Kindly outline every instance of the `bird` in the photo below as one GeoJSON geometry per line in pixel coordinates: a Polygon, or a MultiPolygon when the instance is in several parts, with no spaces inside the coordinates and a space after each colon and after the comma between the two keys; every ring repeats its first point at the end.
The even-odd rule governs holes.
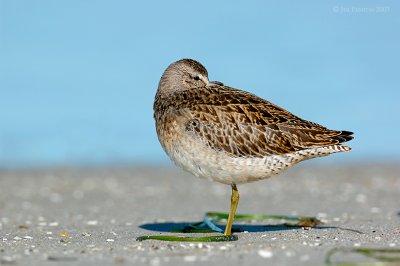
{"type": "Polygon", "coordinates": [[[195,176],[231,186],[231,199],[230,210],[224,232],[224,236],[230,236],[232,232],[232,226],[239,200],[239,192],[236,185],[269,178],[302,161],[335,153],[351,151],[351,147],[341,144],[354,138],[353,132],[342,130],[331,130],[319,124],[303,119],[280,107],[249,92],[229,87],[218,81],[209,81],[208,72],[202,64],[192,59],[181,59],[169,65],[161,76],[155,97],[153,107],[156,131],[161,146],[172,161],[179,167],[195,176]]]}

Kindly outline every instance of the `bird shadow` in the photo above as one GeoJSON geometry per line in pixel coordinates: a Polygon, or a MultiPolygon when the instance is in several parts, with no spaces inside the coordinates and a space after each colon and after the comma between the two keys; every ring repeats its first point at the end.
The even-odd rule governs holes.
{"type": "MultiPolygon", "coordinates": [[[[284,224],[262,225],[256,224],[258,225],[250,224],[235,224],[232,228],[232,232],[270,232],[277,231],[296,230],[300,229],[309,228],[309,227],[296,226],[284,224]]],[[[164,222],[160,223],[148,223],[139,225],[140,228],[151,231],[160,232],[190,232],[191,226],[196,223],[184,222],[164,222]]],[[[313,226],[312,229],[339,229],[353,231],[360,233],[362,233],[356,230],[343,228],[332,226],[326,226],[320,225],[318,226],[313,226]]],[[[219,226],[223,229],[224,229],[224,226],[219,226]]]]}

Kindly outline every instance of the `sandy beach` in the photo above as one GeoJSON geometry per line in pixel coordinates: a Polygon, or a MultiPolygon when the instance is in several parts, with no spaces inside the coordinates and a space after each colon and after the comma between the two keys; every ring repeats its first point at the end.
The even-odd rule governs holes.
{"type": "MultiPolygon", "coordinates": [[[[195,265],[215,264],[224,265],[324,265],[327,253],[334,248],[350,247],[400,248],[400,167],[394,165],[377,165],[369,164],[341,166],[337,165],[321,166],[305,163],[269,180],[238,186],[241,197],[237,213],[247,214],[300,215],[315,216],[324,221],[323,225],[311,228],[276,226],[252,221],[239,222],[233,227],[241,229],[238,241],[213,243],[166,242],[150,240],[140,242],[135,239],[143,235],[172,235],[170,231],[201,220],[206,211],[228,212],[229,207],[230,187],[196,178],[176,168],[150,167],[95,169],[69,169],[0,171],[0,265],[180,265],[188,263],[195,265]]],[[[359,255],[339,253],[332,256],[334,262],[360,262],[371,261],[359,255]]]]}

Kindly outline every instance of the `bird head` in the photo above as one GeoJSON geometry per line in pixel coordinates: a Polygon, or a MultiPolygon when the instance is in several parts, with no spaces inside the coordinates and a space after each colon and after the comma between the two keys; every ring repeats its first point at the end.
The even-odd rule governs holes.
{"type": "Polygon", "coordinates": [[[206,69],[203,65],[196,61],[192,59],[182,59],[175,62],[168,66],[164,72],[161,78],[158,89],[158,93],[169,94],[177,91],[181,91],[207,87],[214,87],[224,85],[219,82],[210,82],[208,78],[208,73],[206,69]]]}

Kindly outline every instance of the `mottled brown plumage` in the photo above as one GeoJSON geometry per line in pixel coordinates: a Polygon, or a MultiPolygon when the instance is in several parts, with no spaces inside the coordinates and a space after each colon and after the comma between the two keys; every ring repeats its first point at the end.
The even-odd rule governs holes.
{"type": "MultiPolygon", "coordinates": [[[[198,62],[190,59],[183,59],[172,64],[166,69],[160,81],[154,104],[154,114],[157,132],[160,142],[166,152],[177,165],[197,176],[232,185],[232,193],[237,193],[236,184],[248,182],[266,178],[278,173],[290,166],[304,160],[339,152],[352,150],[351,148],[340,144],[352,139],[352,132],[346,131],[331,130],[316,123],[305,120],[251,93],[226,86],[219,82],[209,82],[207,70],[198,62]]],[[[231,234],[229,229],[225,234],[231,234]]]]}
{"type": "Polygon", "coordinates": [[[170,102],[158,97],[155,102],[155,113],[161,113],[173,109],[176,114],[187,117],[186,131],[195,133],[199,138],[207,141],[208,145],[214,149],[222,150],[234,156],[254,156],[259,157],[283,154],[303,149],[333,145],[341,143],[352,139],[351,132],[331,130],[318,124],[302,119],[283,109],[269,102],[250,93],[225,86],[203,87],[192,90],[179,91],[170,95],[170,102]]]}

